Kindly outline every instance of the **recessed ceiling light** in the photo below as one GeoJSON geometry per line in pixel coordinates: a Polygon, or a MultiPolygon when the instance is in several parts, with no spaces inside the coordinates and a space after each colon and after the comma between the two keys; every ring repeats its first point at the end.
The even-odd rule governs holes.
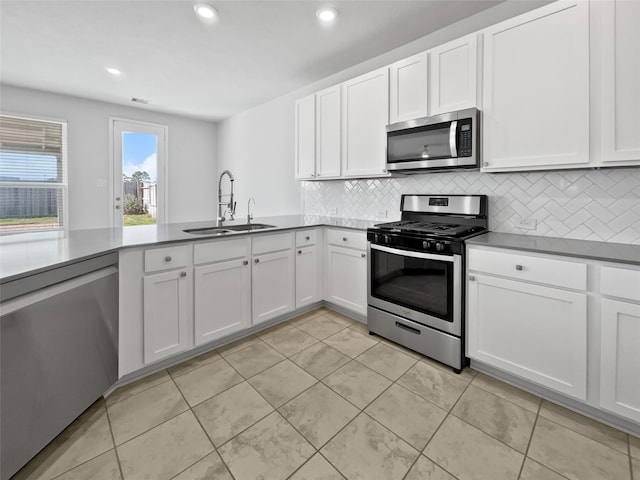
{"type": "Polygon", "coordinates": [[[109,67],[105,68],[107,72],[114,76],[118,76],[122,74],[122,71],[114,67],[109,67]]]}
{"type": "Polygon", "coordinates": [[[193,8],[196,14],[200,17],[205,20],[213,20],[217,17],[217,13],[216,9],[212,6],[204,3],[198,3],[193,6],[193,8]]]}
{"type": "Polygon", "coordinates": [[[319,20],[324,23],[330,23],[335,20],[337,16],[337,12],[335,9],[328,7],[324,7],[317,10],[316,15],[319,20]]]}

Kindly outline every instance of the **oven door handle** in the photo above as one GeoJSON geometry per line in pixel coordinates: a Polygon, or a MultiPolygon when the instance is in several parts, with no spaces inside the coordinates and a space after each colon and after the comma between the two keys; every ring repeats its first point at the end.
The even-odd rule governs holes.
{"type": "Polygon", "coordinates": [[[370,248],[373,250],[377,250],[393,254],[410,257],[424,259],[429,259],[454,263],[455,261],[455,256],[446,255],[440,254],[433,254],[417,252],[406,250],[396,249],[382,246],[371,244],[370,248]]]}

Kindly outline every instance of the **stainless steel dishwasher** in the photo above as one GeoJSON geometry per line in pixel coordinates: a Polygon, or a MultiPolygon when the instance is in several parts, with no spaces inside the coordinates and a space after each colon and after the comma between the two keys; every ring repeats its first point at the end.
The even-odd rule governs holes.
{"type": "Polygon", "coordinates": [[[0,466],[0,479],[5,480],[14,474],[117,381],[118,335],[118,253],[110,253],[5,283],[0,286],[0,466]]]}

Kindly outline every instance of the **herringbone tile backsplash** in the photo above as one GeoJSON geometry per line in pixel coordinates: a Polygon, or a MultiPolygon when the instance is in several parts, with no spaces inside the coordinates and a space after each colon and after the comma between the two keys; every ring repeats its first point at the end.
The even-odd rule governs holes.
{"type": "Polygon", "coordinates": [[[491,231],[636,244],[640,244],[640,168],[620,168],[615,169],[489,174],[477,172],[419,174],[404,177],[377,179],[339,180],[316,182],[302,182],[303,208],[306,214],[389,221],[399,219],[400,194],[405,193],[438,194],[485,194],[489,196],[489,226],[491,231]],[[520,219],[534,218],[537,222],[536,230],[524,230],[517,227],[520,219]]]}

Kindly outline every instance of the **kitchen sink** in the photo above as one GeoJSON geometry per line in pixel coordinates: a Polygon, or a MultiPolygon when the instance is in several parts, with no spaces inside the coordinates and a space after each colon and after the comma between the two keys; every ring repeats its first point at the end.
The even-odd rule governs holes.
{"type": "Polygon", "coordinates": [[[182,230],[186,233],[197,235],[216,235],[228,233],[234,232],[226,228],[214,227],[205,227],[203,228],[198,228],[188,229],[182,230]]]}
{"type": "Polygon", "coordinates": [[[259,230],[269,228],[275,228],[274,225],[255,223],[256,224],[247,223],[249,224],[236,225],[232,225],[224,227],[226,229],[237,231],[259,230]]]}
{"type": "Polygon", "coordinates": [[[217,235],[236,232],[256,230],[271,228],[275,228],[274,225],[263,224],[257,223],[253,224],[249,223],[250,224],[232,225],[221,227],[207,227],[188,229],[182,230],[186,233],[197,235],[217,235]]]}

